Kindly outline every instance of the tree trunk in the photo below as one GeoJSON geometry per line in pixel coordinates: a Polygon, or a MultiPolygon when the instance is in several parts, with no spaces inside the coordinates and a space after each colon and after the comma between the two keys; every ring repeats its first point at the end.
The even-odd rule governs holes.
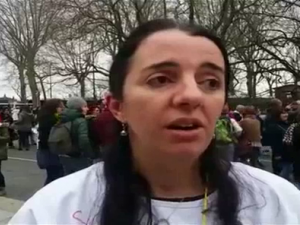
{"type": "Polygon", "coordinates": [[[44,84],[43,83],[43,79],[39,78],[39,80],[41,87],[43,95],[44,100],[47,100],[47,96],[44,84]]]}
{"type": "Polygon", "coordinates": [[[190,24],[194,24],[194,18],[195,10],[194,12],[195,7],[194,0],[189,0],[189,22],[190,24]]]}
{"type": "Polygon", "coordinates": [[[257,73],[253,72],[252,75],[253,84],[252,87],[252,94],[253,96],[251,97],[255,99],[256,97],[256,93],[257,79],[257,73]]]}
{"type": "Polygon", "coordinates": [[[166,0],[163,0],[163,10],[164,18],[165,18],[169,17],[167,15],[167,5],[166,0]]]}
{"type": "Polygon", "coordinates": [[[19,66],[18,69],[19,76],[20,86],[20,95],[21,99],[20,99],[22,103],[26,103],[27,102],[26,89],[26,85],[24,71],[24,66],[19,66]]]}
{"type": "Polygon", "coordinates": [[[273,91],[272,83],[271,79],[266,79],[267,83],[269,87],[269,93],[270,97],[273,97],[274,94],[273,91]]]}
{"type": "Polygon", "coordinates": [[[82,98],[85,98],[85,79],[82,79],[80,82],[80,94],[82,98]]]}
{"type": "Polygon", "coordinates": [[[253,81],[252,72],[248,70],[247,73],[247,86],[248,96],[249,98],[253,98],[253,81]]]}
{"type": "Polygon", "coordinates": [[[93,96],[94,100],[97,100],[96,84],[95,75],[94,71],[93,74],[93,96]]]}
{"type": "Polygon", "coordinates": [[[39,105],[39,92],[36,81],[35,76],[34,59],[28,59],[27,64],[27,71],[26,73],[30,89],[31,90],[32,100],[33,107],[38,107],[39,105]]]}

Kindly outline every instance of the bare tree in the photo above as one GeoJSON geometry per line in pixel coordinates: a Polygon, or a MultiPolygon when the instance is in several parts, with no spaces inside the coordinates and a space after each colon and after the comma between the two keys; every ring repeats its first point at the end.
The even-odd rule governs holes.
{"type": "Polygon", "coordinates": [[[5,36],[0,34],[0,53],[4,55],[17,69],[18,73],[18,90],[19,92],[17,93],[20,98],[21,102],[25,103],[27,98],[26,91],[26,87],[25,76],[24,71],[25,73],[26,62],[25,58],[19,51],[19,49],[11,45],[10,40],[8,40],[5,36]]]}
{"type": "Polygon", "coordinates": [[[2,0],[0,3],[0,27],[7,40],[10,40],[11,45],[26,59],[26,74],[32,95],[32,99],[35,106],[39,104],[38,86],[35,77],[35,62],[36,56],[41,47],[49,40],[55,29],[55,19],[61,10],[57,1],[51,0],[2,0]]]}
{"type": "MultiPolygon", "coordinates": [[[[83,98],[86,94],[86,82],[89,75],[97,73],[102,75],[107,76],[107,72],[103,67],[98,67],[95,63],[98,53],[94,47],[95,43],[92,36],[88,37],[87,36],[80,39],[72,40],[65,39],[63,40],[54,40],[53,38],[52,44],[48,47],[51,51],[49,56],[53,61],[54,63],[52,67],[54,73],[64,78],[60,81],[62,82],[75,79],[75,83],[73,85],[79,84],[80,88],[80,93],[83,98]]],[[[94,83],[96,79],[93,79],[94,83]]],[[[95,83],[92,85],[96,86],[95,83]]]]}

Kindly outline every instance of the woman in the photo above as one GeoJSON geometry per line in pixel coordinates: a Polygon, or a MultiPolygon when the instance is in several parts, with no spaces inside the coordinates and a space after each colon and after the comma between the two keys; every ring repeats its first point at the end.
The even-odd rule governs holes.
{"type": "Polygon", "coordinates": [[[282,111],[280,115],[280,119],[281,123],[277,125],[282,129],[280,130],[285,131],[285,133],[283,139],[283,147],[284,147],[283,151],[281,155],[281,161],[280,168],[281,166],[281,171],[279,175],[284,178],[290,181],[290,178],[292,174],[293,168],[294,157],[293,156],[293,144],[287,142],[289,141],[285,139],[290,139],[287,137],[289,125],[288,120],[288,112],[284,110],[285,111],[282,111]]]}
{"type": "Polygon", "coordinates": [[[46,179],[45,184],[46,185],[55,180],[63,176],[64,174],[63,168],[59,160],[58,156],[50,152],[48,144],[48,140],[51,129],[58,121],[61,113],[64,107],[63,102],[59,99],[50,99],[44,103],[38,116],[38,124],[39,142],[37,154],[37,158],[38,164],[41,169],[46,169],[47,175],[46,179]]]}
{"type": "Polygon", "coordinates": [[[261,129],[259,120],[257,120],[256,115],[256,111],[254,107],[252,106],[248,106],[246,107],[245,107],[242,121],[240,123],[241,128],[242,126],[243,132],[243,133],[240,139],[240,142],[249,144],[250,148],[251,147],[249,152],[248,155],[250,159],[250,162],[251,166],[255,167],[259,167],[258,162],[258,160],[260,152],[261,146],[262,148],[261,141],[261,129]]]}
{"type": "Polygon", "coordinates": [[[285,147],[284,146],[283,140],[286,130],[288,126],[286,122],[287,121],[282,121],[281,117],[282,111],[281,103],[277,100],[276,102],[274,99],[273,105],[274,103],[273,107],[268,110],[267,118],[265,119],[263,136],[263,140],[264,146],[270,146],[272,150],[272,161],[273,173],[277,174],[278,176],[281,172],[282,168],[282,155],[284,151],[285,147]]]}
{"type": "Polygon", "coordinates": [[[245,224],[300,224],[300,193],[295,187],[279,177],[241,164],[233,164],[219,159],[212,141],[215,123],[220,115],[225,102],[229,79],[229,64],[226,52],[219,39],[208,32],[197,27],[179,25],[171,20],[155,20],[146,23],[135,30],[120,48],[111,66],[109,83],[112,96],[109,102],[109,107],[119,124],[119,139],[104,157],[105,161],[54,183],[39,192],[22,207],[9,224],[68,224],[133,225],[168,224],[172,225],[187,224],[222,224],[226,225],[245,224]],[[44,201],[49,195],[53,198],[44,201]]]}
{"type": "Polygon", "coordinates": [[[100,109],[97,107],[92,107],[90,108],[89,109],[89,110],[87,114],[90,118],[91,115],[93,117],[97,117],[100,113],[100,109]]]}
{"type": "Polygon", "coordinates": [[[298,110],[295,118],[294,123],[292,123],[288,129],[284,138],[284,141],[286,145],[286,149],[292,151],[287,151],[291,157],[289,159],[289,164],[286,163],[285,166],[286,166],[282,173],[283,177],[287,179],[290,178],[290,174],[291,170],[293,167],[293,172],[294,182],[296,186],[300,189],[300,111],[298,110]],[[291,167],[290,161],[291,163],[292,161],[292,168],[291,167]]]}

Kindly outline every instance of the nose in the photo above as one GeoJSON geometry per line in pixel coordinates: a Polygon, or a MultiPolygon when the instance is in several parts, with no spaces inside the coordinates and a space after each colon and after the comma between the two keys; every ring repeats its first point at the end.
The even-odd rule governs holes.
{"type": "Polygon", "coordinates": [[[185,78],[184,80],[180,81],[177,90],[176,88],[176,93],[173,99],[173,102],[174,106],[186,109],[187,110],[192,110],[196,108],[201,106],[203,102],[203,96],[204,96],[203,92],[202,92],[193,76],[193,77],[185,78]]]}

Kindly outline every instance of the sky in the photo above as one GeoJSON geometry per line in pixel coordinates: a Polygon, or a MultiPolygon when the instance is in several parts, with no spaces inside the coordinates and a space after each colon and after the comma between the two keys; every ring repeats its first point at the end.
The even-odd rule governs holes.
{"type": "MultiPolygon", "coordinates": [[[[13,87],[18,87],[18,78],[11,75],[18,73],[16,72],[18,71],[14,71],[14,68],[11,64],[7,63],[0,55],[0,97],[6,96],[11,98],[13,97],[19,99],[19,97],[13,87]]],[[[52,97],[55,98],[67,98],[71,95],[72,96],[79,95],[80,90],[78,86],[74,85],[74,81],[70,81],[68,82],[64,82],[64,84],[58,83],[53,86],[52,93],[52,97]],[[64,85],[66,84],[70,84],[68,86],[64,85]]],[[[91,84],[88,82],[86,82],[86,88],[88,97],[91,96],[92,88],[91,84]]],[[[49,82],[48,78],[47,78],[44,84],[46,88],[47,95],[48,99],[50,95],[50,90],[46,83],[49,82]]],[[[52,83],[60,81],[61,77],[53,77],[52,79],[52,83]]],[[[98,77],[100,76],[96,75],[96,79],[106,79],[102,77],[104,76],[98,77]]],[[[27,88],[28,96],[30,95],[28,86],[27,88]]],[[[43,99],[42,94],[41,95],[41,99],[43,99]]],[[[96,93],[99,94],[101,93],[96,93]]]]}
{"type": "Polygon", "coordinates": [[[3,97],[5,95],[8,97],[13,97],[18,98],[17,94],[15,92],[9,84],[8,81],[5,80],[8,75],[7,76],[7,72],[6,70],[3,66],[1,67],[0,68],[0,97],[3,97]]]}
{"type": "MultiPolygon", "coordinates": [[[[0,97],[6,96],[12,98],[12,97],[19,98],[16,92],[13,87],[18,87],[18,79],[11,76],[17,71],[13,71],[13,66],[4,62],[6,61],[4,60],[0,56],[0,97]]],[[[80,90],[78,86],[70,85],[67,86],[63,84],[58,83],[53,87],[52,92],[52,97],[63,98],[67,98],[71,95],[79,95],[79,90],[80,90]]],[[[99,58],[100,58],[99,63],[103,65],[110,65],[110,60],[102,54],[99,58]]],[[[257,85],[257,91],[258,93],[267,89],[268,87],[265,81],[257,85]]],[[[236,88],[244,93],[247,93],[246,83],[247,82],[243,82],[236,88]]],[[[86,88],[90,95],[91,95],[92,85],[88,83],[86,88]]],[[[58,76],[51,79],[53,82],[61,80],[58,76]]],[[[47,91],[48,99],[50,94],[47,91]]],[[[104,77],[96,77],[102,79],[104,77]]],[[[75,82],[69,82],[70,84],[75,82]]],[[[41,97],[42,100],[42,94],[41,97]]]]}

